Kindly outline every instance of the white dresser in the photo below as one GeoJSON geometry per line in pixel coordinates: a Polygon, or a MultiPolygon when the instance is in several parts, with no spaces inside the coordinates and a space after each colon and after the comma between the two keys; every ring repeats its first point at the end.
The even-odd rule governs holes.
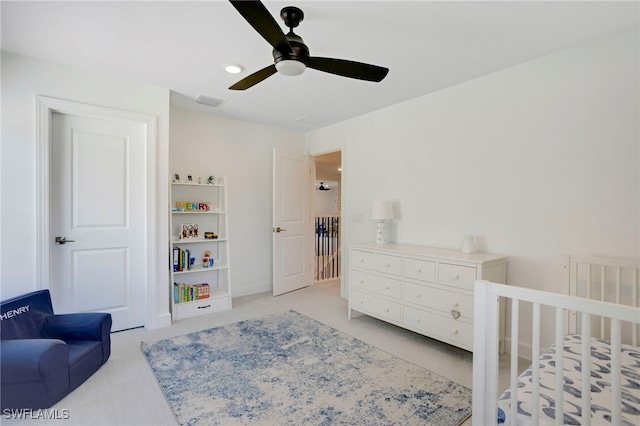
{"type": "MultiPolygon", "coordinates": [[[[505,284],[507,257],[481,253],[466,254],[455,250],[396,244],[363,244],[350,245],[349,310],[349,320],[354,310],[464,349],[471,351],[473,346],[473,281],[482,279],[505,284]]],[[[504,335],[504,325],[501,321],[501,343],[504,335]]]]}

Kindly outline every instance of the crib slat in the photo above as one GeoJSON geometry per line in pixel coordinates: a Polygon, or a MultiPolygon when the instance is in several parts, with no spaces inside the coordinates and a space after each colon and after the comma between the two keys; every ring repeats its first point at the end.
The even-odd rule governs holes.
{"type": "Polygon", "coordinates": [[[473,391],[472,406],[473,412],[472,421],[474,426],[488,426],[497,424],[497,417],[496,413],[498,384],[498,356],[499,308],[500,304],[499,297],[489,291],[489,282],[483,281],[476,281],[474,289],[474,344],[473,367],[473,391]]]}
{"type": "MultiPolygon", "coordinates": [[[[602,264],[601,269],[600,294],[600,300],[605,301],[606,276],[606,266],[602,264]]],[[[606,335],[605,334],[605,317],[601,315],[600,320],[600,337],[604,339],[606,335]]]]}
{"type": "Polygon", "coordinates": [[[584,312],[582,314],[582,324],[583,324],[581,336],[582,353],[581,356],[582,383],[582,400],[581,398],[582,414],[581,423],[585,426],[590,426],[591,422],[591,388],[590,384],[591,378],[591,347],[590,343],[591,335],[591,317],[588,313],[584,312]]]}
{"type": "Polygon", "coordinates": [[[617,266],[616,271],[616,299],[615,299],[617,304],[621,304],[622,292],[622,268],[617,266]]]}
{"type": "Polygon", "coordinates": [[[518,371],[518,354],[519,332],[519,299],[513,299],[512,302],[511,325],[511,354],[510,377],[511,394],[510,399],[510,419],[517,419],[517,393],[518,385],[517,387],[518,371]]]}
{"type": "MultiPolygon", "coordinates": [[[[540,355],[540,303],[533,303],[532,325],[532,354],[531,359],[534,360],[532,364],[532,385],[533,389],[532,394],[532,407],[540,407],[540,394],[539,390],[540,376],[540,363],[537,361],[540,355]]],[[[535,425],[539,424],[539,418],[540,414],[538,409],[533,409],[533,424],[535,425]]]]}
{"type": "Polygon", "coordinates": [[[555,360],[556,364],[555,371],[555,424],[558,426],[562,426],[564,419],[564,335],[564,310],[561,308],[556,308],[556,320],[555,343],[555,360]]]}
{"type": "MultiPolygon", "coordinates": [[[[634,271],[634,277],[632,285],[632,304],[634,307],[638,307],[638,288],[639,284],[638,279],[638,271],[636,268],[634,271]]],[[[632,343],[634,346],[638,346],[638,324],[634,323],[632,325],[632,343]]]]}
{"type": "Polygon", "coordinates": [[[616,425],[622,424],[621,419],[621,322],[617,319],[611,319],[611,326],[611,399],[612,406],[611,417],[611,424],[616,425]]]}
{"type": "Polygon", "coordinates": [[[586,298],[588,299],[592,299],[591,292],[592,294],[592,265],[589,265],[587,273],[586,282],[586,298]]]}

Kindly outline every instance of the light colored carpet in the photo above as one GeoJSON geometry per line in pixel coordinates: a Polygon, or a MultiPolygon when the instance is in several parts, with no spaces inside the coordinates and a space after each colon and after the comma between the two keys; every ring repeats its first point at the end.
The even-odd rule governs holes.
{"type": "Polygon", "coordinates": [[[433,425],[458,425],[471,414],[471,390],[385,352],[294,311],[289,311],[172,338],[149,344],[143,343],[142,348],[180,424],[187,425],[271,425],[294,424],[324,425],[329,424],[370,425],[410,424],[433,425]]]}

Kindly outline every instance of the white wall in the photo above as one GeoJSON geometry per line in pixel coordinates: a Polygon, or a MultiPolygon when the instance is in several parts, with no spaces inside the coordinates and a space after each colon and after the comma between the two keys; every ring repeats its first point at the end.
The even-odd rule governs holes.
{"type": "MultiPolygon", "coordinates": [[[[157,153],[158,192],[156,196],[158,206],[156,248],[158,258],[151,260],[157,262],[157,318],[168,318],[169,307],[168,298],[167,249],[167,203],[169,120],[169,90],[161,88],[122,81],[103,75],[86,72],[3,52],[1,57],[2,85],[2,98],[1,193],[0,297],[3,299],[40,288],[36,278],[36,209],[36,181],[35,98],[39,95],[154,115],[157,117],[157,153]]],[[[147,324],[152,327],[158,324],[147,324]]]]}
{"type": "Polygon", "coordinates": [[[368,217],[372,200],[393,199],[399,219],[395,220],[396,242],[459,249],[463,233],[477,235],[479,251],[509,255],[508,282],[513,285],[561,292],[564,254],[636,258],[640,257],[639,100],[639,36],[637,28],[594,41],[306,134],[310,154],[343,147],[346,151],[343,173],[347,185],[344,225],[344,244],[373,240],[374,224],[368,217]],[[357,224],[359,215],[365,219],[357,224]]]}
{"type": "Polygon", "coordinates": [[[229,212],[229,235],[232,293],[234,297],[263,292],[272,291],[272,168],[273,148],[300,153],[305,153],[304,134],[254,123],[172,108],[170,131],[170,170],[184,175],[190,171],[194,176],[203,175],[227,176],[229,212]]]}

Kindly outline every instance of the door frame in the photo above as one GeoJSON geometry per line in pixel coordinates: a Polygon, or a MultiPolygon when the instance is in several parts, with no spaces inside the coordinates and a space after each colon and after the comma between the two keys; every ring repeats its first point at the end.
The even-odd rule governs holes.
{"type": "MultiPolygon", "coordinates": [[[[346,166],[346,143],[342,143],[341,146],[320,151],[315,151],[310,155],[312,159],[313,175],[312,183],[315,183],[316,178],[315,161],[315,157],[340,151],[341,153],[341,168],[342,168],[340,180],[340,213],[341,217],[340,226],[340,247],[342,248],[340,256],[340,296],[345,299],[348,299],[348,277],[345,275],[348,270],[348,254],[348,249],[344,246],[348,229],[346,217],[347,212],[345,198],[347,187],[346,183],[347,179],[346,166]]],[[[311,186],[311,191],[315,190],[315,186],[311,186]]],[[[315,213],[315,205],[312,203],[313,210],[315,213]]]]}
{"type": "MultiPolygon", "coordinates": [[[[49,249],[50,215],[51,155],[50,157],[52,133],[51,129],[52,115],[56,113],[75,115],[91,118],[139,124],[143,126],[146,134],[145,153],[145,181],[143,185],[147,195],[145,201],[144,258],[149,259],[156,259],[156,179],[157,175],[155,159],[157,139],[156,128],[156,116],[115,109],[43,96],[36,96],[36,193],[37,225],[36,242],[37,250],[36,275],[38,289],[48,289],[50,285],[50,260],[49,249]]],[[[147,328],[156,323],[157,307],[155,302],[157,299],[155,262],[148,262],[144,271],[144,324],[147,328]]]]}

